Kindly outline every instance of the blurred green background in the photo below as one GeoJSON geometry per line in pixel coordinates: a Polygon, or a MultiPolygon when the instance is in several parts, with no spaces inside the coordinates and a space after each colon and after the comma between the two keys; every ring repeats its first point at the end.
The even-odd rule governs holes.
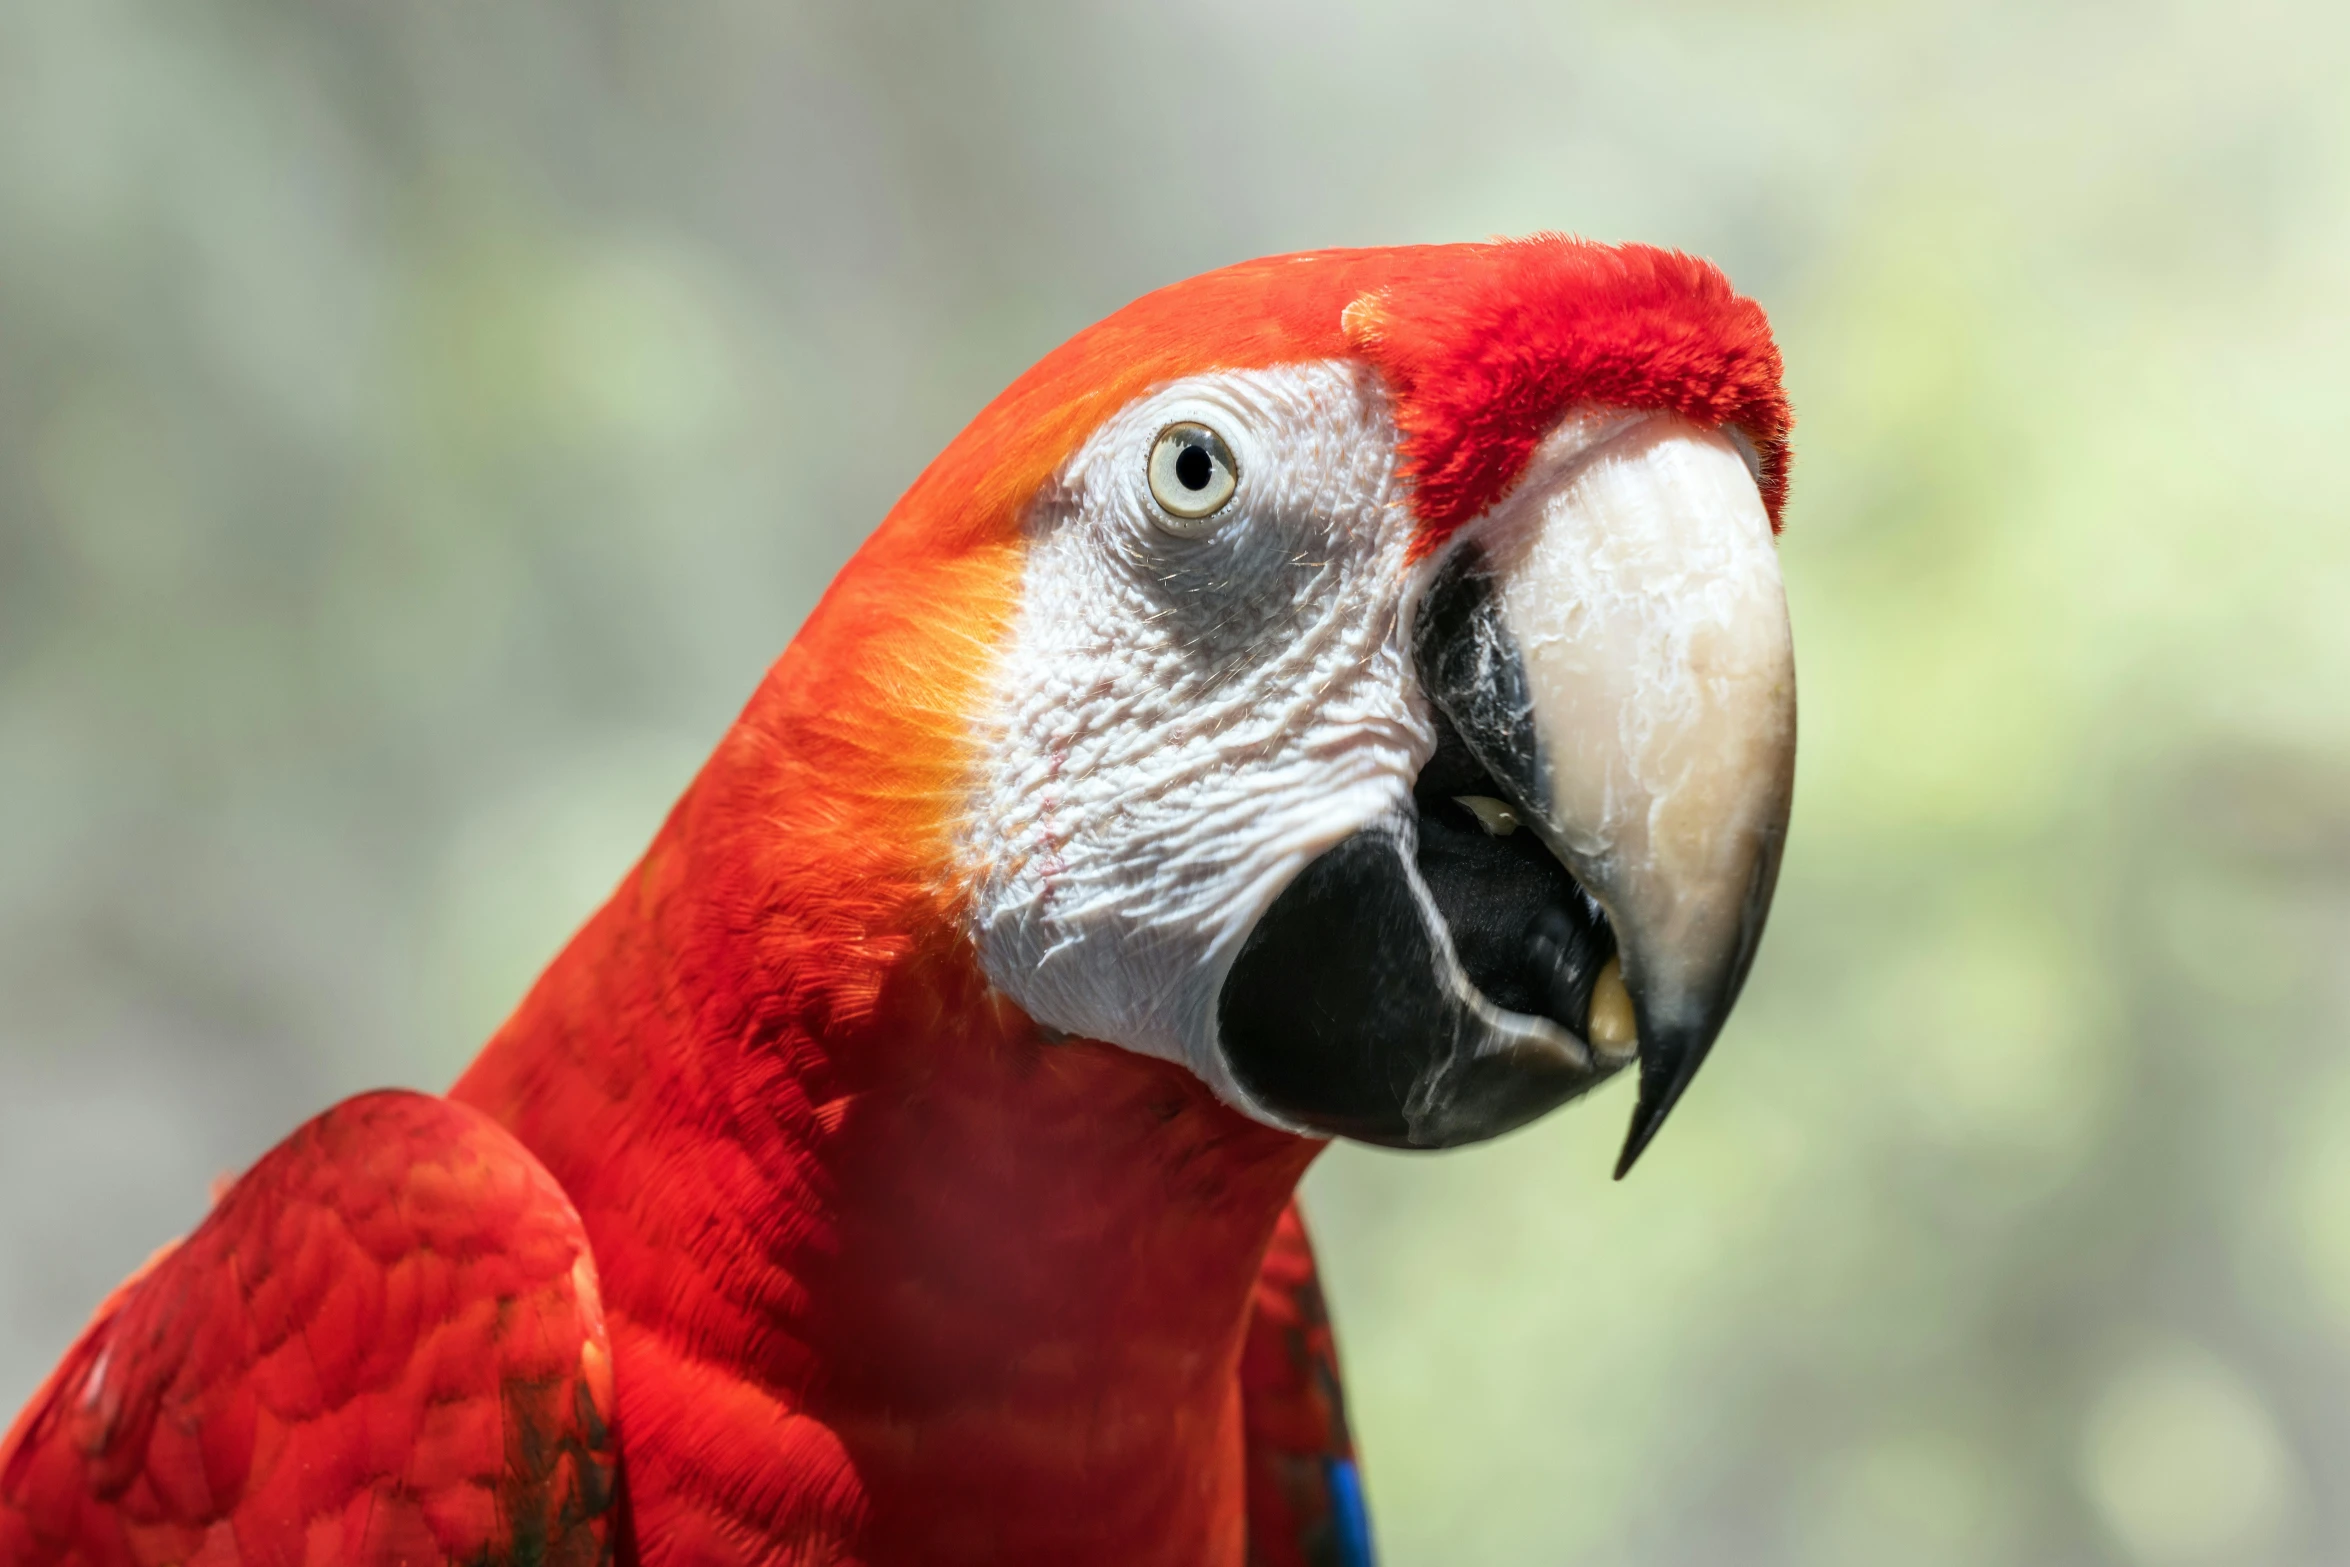
{"type": "Polygon", "coordinates": [[[2011,4],[1139,6],[386,5],[10,0],[0,6],[0,1415],[21,1402],[106,1286],[202,1211],[207,1183],[340,1094],[383,1081],[443,1085],[627,863],[834,569],[924,463],[1003,382],[1064,336],[1149,287],[1250,254],[1557,228],[1708,253],[1773,313],[1801,423],[1785,558],[1804,686],[1801,782],[1780,904],[1747,1000],[1698,1088],[1632,1182],[1605,1180],[1629,1104],[1622,1087],[1496,1146],[1433,1158],[1334,1150],[1309,1180],[1385,1551],[1392,1563],[2321,1563],[2350,1549],[2350,510],[2350,19],[2335,4],[2011,4]]]}

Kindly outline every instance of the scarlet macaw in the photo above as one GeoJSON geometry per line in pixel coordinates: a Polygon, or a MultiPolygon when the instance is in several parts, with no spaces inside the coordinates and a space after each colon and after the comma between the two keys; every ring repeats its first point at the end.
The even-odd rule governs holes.
{"type": "Polygon", "coordinates": [[[1638,1059],[1640,1088],[1619,1175],[1653,1135],[1714,1040],[1749,967],[1774,885],[1792,781],[1794,678],[1775,544],[1790,424],[1764,314],[1692,257],[1546,236],[1520,242],[1317,253],[1240,264],[1148,295],[1056,350],[1004,392],[932,463],[838,578],[633,869],[446,1097],[377,1092],[328,1110],[258,1162],[193,1232],[110,1298],[0,1447],[0,1562],[1339,1563],[1370,1559],[1330,1337],[1292,1187],[1330,1135],[1408,1148],[1459,1145],[1523,1124],[1638,1059]]]}

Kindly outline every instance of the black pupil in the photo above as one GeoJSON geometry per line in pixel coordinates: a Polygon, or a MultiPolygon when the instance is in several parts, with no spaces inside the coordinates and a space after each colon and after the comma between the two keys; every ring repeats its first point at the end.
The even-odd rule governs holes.
{"type": "Polygon", "coordinates": [[[1185,489],[1196,492],[1207,488],[1212,477],[1213,463],[1204,446],[1188,445],[1179,453],[1174,464],[1175,476],[1185,489]]]}

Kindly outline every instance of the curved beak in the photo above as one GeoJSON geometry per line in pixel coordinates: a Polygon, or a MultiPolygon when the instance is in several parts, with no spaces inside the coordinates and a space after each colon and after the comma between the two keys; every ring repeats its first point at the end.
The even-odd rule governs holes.
{"type": "Polygon", "coordinates": [[[1797,712],[1791,637],[1776,548],[1754,477],[1732,436],[1666,414],[1568,422],[1537,455],[1518,491],[1454,545],[1423,599],[1414,642],[1428,694],[1544,843],[1605,912],[1633,1012],[1641,1083],[1618,1178],[1647,1146],[1703,1061],[1738,995],[1763,929],[1784,845],[1792,787],[1797,712]]]}

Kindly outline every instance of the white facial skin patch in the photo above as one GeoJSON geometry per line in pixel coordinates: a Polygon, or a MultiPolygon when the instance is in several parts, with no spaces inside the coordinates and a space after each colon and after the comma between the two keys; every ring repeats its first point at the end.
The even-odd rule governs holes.
{"type": "Polygon", "coordinates": [[[1413,521],[1394,467],[1396,435],[1375,375],[1351,363],[1330,362],[1187,378],[1131,405],[1098,429],[1036,504],[1021,608],[997,674],[963,851],[973,887],[972,930],[987,978],[1042,1025],[1184,1063],[1231,1103],[1246,1104],[1216,1046],[1217,993],[1253,923],[1305,864],[1361,826],[1409,814],[1411,783],[1435,742],[1400,623],[1413,521]],[[1232,498],[1208,520],[1172,518],[1151,496],[1149,459],[1160,433],[1183,422],[1206,426],[1228,445],[1239,474],[1232,498]]]}

